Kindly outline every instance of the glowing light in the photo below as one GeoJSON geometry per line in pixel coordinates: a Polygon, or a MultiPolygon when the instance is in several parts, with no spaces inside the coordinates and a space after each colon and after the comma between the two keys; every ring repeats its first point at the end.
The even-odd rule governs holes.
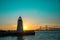
{"type": "Polygon", "coordinates": [[[23,30],[28,30],[28,26],[24,25],[26,26],[23,26],[23,30]]]}

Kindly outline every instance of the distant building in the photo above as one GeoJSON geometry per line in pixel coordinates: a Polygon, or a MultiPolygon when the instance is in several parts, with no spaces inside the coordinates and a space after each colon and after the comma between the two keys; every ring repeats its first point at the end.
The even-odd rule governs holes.
{"type": "Polygon", "coordinates": [[[19,16],[17,26],[17,32],[22,32],[23,30],[23,22],[21,16],[19,16]]]}
{"type": "Polygon", "coordinates": [[[44,30],[48,30],[48,26],[46,24],[45,27],[46,29],[44,30]]]}

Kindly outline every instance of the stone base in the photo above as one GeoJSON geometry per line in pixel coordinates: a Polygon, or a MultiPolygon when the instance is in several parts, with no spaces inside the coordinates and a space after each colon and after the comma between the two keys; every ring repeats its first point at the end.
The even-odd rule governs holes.
{"type": "Polygon", "coordinates": [[[23,32],[0,32],[0,37],[3,36],[22,36],[31,35],[35,35],[35,32],[33,31],[25,31],[23,32]]]}

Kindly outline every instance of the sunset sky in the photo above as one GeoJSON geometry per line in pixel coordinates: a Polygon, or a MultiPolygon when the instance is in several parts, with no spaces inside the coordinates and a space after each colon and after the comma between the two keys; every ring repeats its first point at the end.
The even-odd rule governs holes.
{"type": "Polygon", "coordinates": [[[19,16],[21,16],[23,20],[23,26],[27,27],[26,26],[28,27],[26,29],[28,30],[29,28],[29,30],[38,28],[38,26],[47,24],[47,25],[51,24],[50,25],[54,24],[55,25],[59,24],[60,26],[60,1],[58,0],[0,0],[0,29],[9,30],[15,30],[17,26],[17,21],[19,16]]]}

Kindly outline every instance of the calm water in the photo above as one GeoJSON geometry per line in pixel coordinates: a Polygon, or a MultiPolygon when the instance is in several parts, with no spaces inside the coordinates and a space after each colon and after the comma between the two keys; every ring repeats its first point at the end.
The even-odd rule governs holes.
{"type": "Polygon", "coordinates": [[[1,37],[0,36],[0,40],[60,40],[60,31],[37,31],[36,30],[35,35],[31,36],[21,36],[23,37],[19,36],[21,37],[13,36],[1,37]]]}

